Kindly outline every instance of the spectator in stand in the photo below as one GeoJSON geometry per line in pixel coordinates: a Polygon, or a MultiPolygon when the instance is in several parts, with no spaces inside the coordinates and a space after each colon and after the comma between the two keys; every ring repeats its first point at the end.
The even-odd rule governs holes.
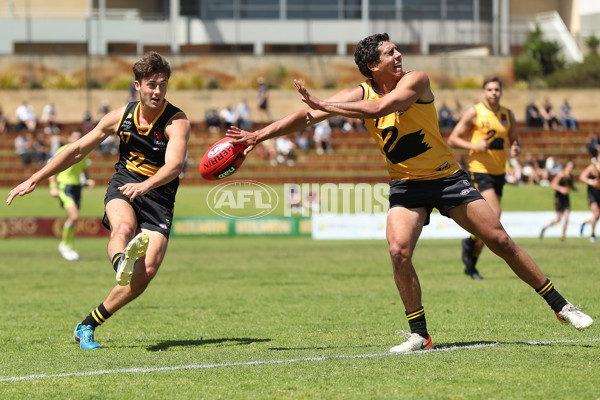
{"type": "Polygon", "coordinates": [[[100,106],[98,107],[96,120],[99,121],[107,114],[109,113],[111,109],[108,100],[103,100],[100,106]]]}
{"type": "Polygon", "coordinates": [[[41,121],[43,125],[44,133],[47,134],[60,134],[60,129],[57,123],[56,119],[56,115],[57,111],[55,105],[52,103],[47,103],[44,107],[42,111],[41,121]]]}
{"type": "Polygon", "coordinates": [[[525,158],[521,164],[522,166],[522,175],[525,179],[529,185],[533,185],[539,183],[539,178],[536,171],[536,166],[535,168],[536,163],[531,153],[528,151],[525,155],[525,158]]]}
{"type": "Polygon", "coordinates": [[[268,87],[265,81],[262,77],[258,79],[258,99],[259,107],[258,105],[259,113],[263,115],[263,122],[267,122],[271,121],[271,116],[269,111],[268,98],[268,87]]]}
{"type": "Polygon", "coordinates": [[[223,128],[226,130],[230,127],[236,124],[236,116],[234,111],[230,105],[228,105],[224,108],[223,108],[219,114],[223,128]]]}
{"type": "Polygon", "coordinates": [[[32,152],[33,144],[31,141],[27,131],[23,129],[21,129],[18,136],[17,136],[14,141],[15,152],[21,159],[24,165],[30,165],[32,161],[32,152]]]}
{"type": "Polygon", "coordinates": [[[17,123],[15,126],[15,130],[21,131],[19,130],[25,129],[31,132],[35,131],[37,127],[37,118],[34,111],[33,107],[24,100],[21,105],[16,109],[17,123]]]}
{"type": "Polygon", "coordinates": [[[450,110],[445,102],[443,102],[438,112],[438,120],[440,128],[451,128],[455,125],[453,115],[451,110],[450,110]]]}
{"type": "Polygon", "coordinates": [[[455,105],[452,111],[453,123],[454,127],[456,125],[461,118],[464,110],[459,100],[457,98],[455,101],[455,105]]]}
{"type": "Polygon", "coordinates": [[[547,159],[543,153],[539,153],[535,161],[534,166],[535,172],[541,186],[549,186],[550,184],[549,176],[549,172],[546,168],[547,159]]]}
{"type": "Polygon", "coordinates": [[[8,131],[8,122],[6,118],[3,113],[2,107],[0,107],[0,134],[7,133],[8,131]]]}
{"type": "Polygon", "coordinates": [[[525,110],[526,118],[526,127],[543,127],[543,119],[538,108],[535,104],[533,98],[530,98],[525,110]]]}
{"type": "Polygon", "coordinates": [[[292,167],[295,163],[296,156],[294,152],[295,146],[293,142],[287,137],[277,137],[275,140],[275,146],[277,155],[276,158],[277,163],[281,164],[285,164],[292,167]]]}
{"type": "Polygon", "coordinates": [[[541,114],[543,118],[543,126],[544,130],[554,130],[558,125],[558,119],[548,98],[545,98],[544,103],[541,110],[541,114]]]}
{"type": "Polygon", "coordinates": [[[236,108],[236,120],[237,126],[244,130],[248,130],[252,128],[252,123],[250,117],[250,109],[246,100],[242,99],[236,108]]]}
{"type": "Polygon", "coordinates": [[[302,129],[294,134],[294,140],[299,149],[303,152],[307,152],[314,147],[314,141],[310,134],[310,129],[302,129]]]}
{"type": "Polygon", "coordinates": [[[560,108],[561,110],[561,117],[562,129],[566,129],[570,128],[572,130],[576,130],[577,126],[577,122],[572,114],[572,110],[566,98],[560,108]]]}
{"type": "Polygon", "coordinates": [[[270,165],[273,166],[278,166],[277,156],[276,139],[270,139],[264,141],[260,143],[257,150],[261,158],[265,159],[269,159],[270,165]]]}
{"type": "Polygon", "coordinates": [[[510,157],[507,163],[507,168],[505,176],[507,183],[518,185],[522,185],[523,181],[522,180],[522,167],[517,157],[510,157]]]}
{"type": "Polygon", "coordinates": [[[332,130],[330,125],[329,120],[326,119],[314,125],[314,140],[317,154],[322,155],[326,151],[329,153],[333,153],[333,148],[331,140],[332,130]]]}
{"type": "Polygon", "coordinates": [[[563,170],[561,163],[556,161],[553,156],[546,157],[545,168],[548,174],[549,179],[551,179],[563,170]]]}
{"type": "Polygon", "coordinates": [[[440,128],[450,128],[454,127],[454,119],[452,116],[452,112],[448,107],[444,101],[438,112],[438,122],[440,126],[440,128]]]}
{"type": "Polygon", "coordinates": [[[135,80],[130,78],[129,83],[128,92],[127,103],[134,102],[138,100],[137,91],[135,85],[135,80]]]}
{"type": "Polygon", "coordinates": [[[221,120],[217,111],[217,106],[213,105],[205,112],[205,123],[209,133],[219,133],[221,128],[221,120]]]}
{"type": "Polygon", "coordinates": [[[40,133],[33,142],[32,146],[32,150],[33,156],[35,160],[38,164],[44,164],[50,159],[51,155],[50,151],[50,147],[46,141],[45,135],[40,133]]]}
{"type": "Polygon", "coordinates": [[[597,158],[600,148],[600,138],[598,132],[593,132],[591,137],[590,140],[586,146],[592,158],[597,158]]]}
{"type": "Polygon", "coordinates": [[[94,123],[92,119],[91,113],[89,111],[85,111],[83,115],[82,129],[85,131],[89,131],[95,127],[94,123]]]}

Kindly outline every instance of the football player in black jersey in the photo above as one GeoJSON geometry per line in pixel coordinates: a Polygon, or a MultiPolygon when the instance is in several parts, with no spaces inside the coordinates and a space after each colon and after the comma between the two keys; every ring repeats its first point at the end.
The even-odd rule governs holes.
{"type": "Polygon", "coordinates": [[[38,183],[75,164],[97,147],[110,135],[117,134],[120,138],[119,157],[105,197],[105,213],[103,222],[111,230],[107,253],[117,274],[117,283],[105,300],[75,327],[74,337],[82,349],[92,349],[100,347],[94,340],[94,330],[113,314],[141,294],[155,275],[165,255],[172,221],[174,201],[178,185],[178,177],[183,170],[190,130],[190,122],[182,111],[168,102],[165,97],[171,72],[168,62],[158,53],[150,52],[134,65],[135,87],[140,99],[112,111],[105,115],[91,131],[56,155],[50,162],[10,192],[7,201],[9,205],[16,195],[22,196],[33,191],[38,183]]]}

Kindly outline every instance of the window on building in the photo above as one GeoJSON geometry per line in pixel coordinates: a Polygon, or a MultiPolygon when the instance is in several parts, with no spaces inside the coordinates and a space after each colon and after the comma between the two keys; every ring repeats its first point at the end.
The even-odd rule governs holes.
{"type": "MultiPolygon", "coordinates": [[[[428,19],[439,20],[441,17],[441,0],[421,0],[418,2],[403,2],[403,6],[402,15],[403,20],[423,20],[428,19]]],[[[464,0],[461,1],[464,3],[464,0]]]]}
{"type": "Polygon", "coordinates": [[[473,20],[473,1],[457,0],[446,0],[446,19],[457,20],[473,20]]]}
{"type": "Polygon", "coordinates": [[[287,0],[287,19],[340,19],[338,4],[338,0],[287,0]]]}

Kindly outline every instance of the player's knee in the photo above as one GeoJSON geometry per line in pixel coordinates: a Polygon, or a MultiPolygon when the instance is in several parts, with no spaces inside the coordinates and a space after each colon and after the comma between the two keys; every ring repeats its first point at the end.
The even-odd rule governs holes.
{"type": "Polygon", "coordinates": [[[507,231],[501,231],[496,233],[491,240],[486,243],[489,248],[494,252],[499,253],[514,252],[516,244],[515,243],[506,232],[507,231]]]}
{"type": "Polygon", "coordinates": [[[129,224],[125,223],[120,223],[112,232],[113,237],[114,236],[122,236],[126,238],[129,240],[134,237],[135,233],[135,231],[134,227],[129,224]]]}
{"type": "Polygon", "coordinates": [[[389,252],[392,259],[396,263],[401,263],[405,261],[410,260],[411,255],[410,248],[406,245],[399,243],[389,243],[389,252]]]}

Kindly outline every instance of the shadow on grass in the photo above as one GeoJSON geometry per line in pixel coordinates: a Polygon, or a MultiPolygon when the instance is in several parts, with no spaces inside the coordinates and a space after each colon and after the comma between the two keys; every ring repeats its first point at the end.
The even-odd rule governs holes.
{"type": "Polygon", "coordinates": [[[211,339],[189,340],[172,340],[161,342],[155,345],[148,347],[147,350],[153,352],[166,350],[172,347],[178,347],[201,346],[216,344],[221,346],[232,345],[247,345],[259,342],[270,342],[271,339],[238,338],[221,338],[219,339],[211,339]]]}
{"type": "Polygon", "coordinates": [[[433,350],[450,350],[462,348],[480,348],[502,346],[572,346],[580,348],[583,347],[595,347],[591,345],[584,345],[580,342],[560,341],[551,342],[537,341],[519,341],[511,342],[489,341],[472,341],[470,342],[440,343],[434,343],[433,350]]]}
{"type": "Polygon", "coordinates": [[[353,346],[326,346],[304,347],[272,347],[268,350],[277,351],[286,351],[309,350],[327,350],[331,349],[354,348],[376,348],[381,345],[357,345],[353,346]]]}

